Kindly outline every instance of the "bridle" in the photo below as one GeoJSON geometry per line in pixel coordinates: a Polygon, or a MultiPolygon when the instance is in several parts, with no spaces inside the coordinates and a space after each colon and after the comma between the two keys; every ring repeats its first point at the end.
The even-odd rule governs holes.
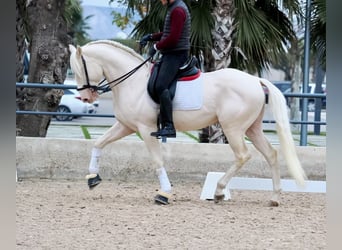
{"type": "Polygon", "coordinates": [[[86,62],[83,56],[81,54],[81,58],[85,73],[86,80],[86,84],[76,90],[80,91],[85,89],[89,89],[93,92],[98,92],[96,93],[102,94],[111,90],[111,89],[124,81],[132,75],[140,68],[152,58],[151,56],[146,59],[146,60],[136,67],[130,71],[123,75],[105,84],[103,84],[106,80],[106,78],[105,78],[95,85],[90,84],[88,72],[86,62]]]}

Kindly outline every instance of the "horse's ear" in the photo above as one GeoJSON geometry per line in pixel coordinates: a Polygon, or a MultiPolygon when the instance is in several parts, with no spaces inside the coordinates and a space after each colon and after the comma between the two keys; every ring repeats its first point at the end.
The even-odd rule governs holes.
{"type": "Polygon", "coordinates": [[[69,45],[69,51],[72,53],[76,53],[77,58],[78,57],[81,57],[82,53],[82,50],[80,46],[78,45],[77,44],[77,49],[74,45],[70,44],[69,45]]]}
{"type": "Polygon", "coordinates": [[[82,50],[80,46],[77,46],[76,52],[76,56],[81,57],[82,54],[82,50]]]}
{"type": "Polygon", "coordinates": [[[76,50],[75,46],[74,46],[71,44],[69,44],[69,49],[70,53],[74,53],[76,50]]]}

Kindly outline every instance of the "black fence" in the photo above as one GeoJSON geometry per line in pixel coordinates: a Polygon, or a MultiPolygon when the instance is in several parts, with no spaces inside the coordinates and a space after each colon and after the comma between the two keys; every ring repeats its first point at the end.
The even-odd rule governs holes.
{"type": "MultiPolygon", "coordinates": [[[[107,117],[112,118],[116,116],[112,114],[85,113],[72,113],[52,112],[38,111],[20,110],[16,110],[16,115],[46,115],[57,116],[55,115],[62,116],[79,116],[102,117],[107,117]]],[[[51,88],[58,89],[77,89],[76,85],[52,84],[30,83],[16,83],[16,88],[43,88],[47,89],[51,88]]],[[[307,121],[307,115],[306,118],[305,120],[296,121],[290,120],[290,124],[299,124],[302,126],[301,131],[301,138],[300,145],[306,146],[307,142],[306,143],[307,132],[306,125],[326,125],[326,122],[318,121],[307,121]]],[[[305,99],[312,98],[324,98],[327,96],[324,94],[320,94],[298,93],[284,93],[284,97],[292,97],[305,99]]],[[[304,101],[304,105],[302,105],[302,112],[307,113],[307,106],[304,101]]],[[[263,120],[263,123],[275,123],[275,120],[263,120]]]]}

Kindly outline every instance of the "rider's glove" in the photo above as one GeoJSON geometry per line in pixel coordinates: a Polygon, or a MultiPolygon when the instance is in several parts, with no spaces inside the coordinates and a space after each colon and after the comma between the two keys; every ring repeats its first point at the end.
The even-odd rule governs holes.
{"type": "Polygon", "coordinates": [[[152,34],[146,34],[148,35],[145,35],[141,38],[140,43],[139,41],[141,47],[142,47],[146,46],[147,42],[152,40],[152,34]]]}

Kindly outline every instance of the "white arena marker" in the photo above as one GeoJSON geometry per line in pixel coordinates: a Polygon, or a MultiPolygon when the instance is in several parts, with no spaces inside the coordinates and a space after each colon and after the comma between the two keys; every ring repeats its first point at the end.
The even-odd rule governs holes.
{"type": "MultiPolygon", "coordinates": [[[[251,178],[233,177],[224,190],[225,194],[225,199],[231,199],[229,189],[250,190],[258,190],[271,191],[273,190],[272,183],[272,179],[262,178],[251,178]]],[[[281,185],[282,191],[287,192],[301,192],[322,193],[326,193],[326,181],[306,181],[306,188],[301,188],[297,186],[295,180],[285,179],[281,179],[281,185]]],[[[216,187],[218,180],[225,174],[222,172],[208,172],[202,191],[200,198],[204,200],[207,199],[209,200],[213,199],[216,187]]]]}
{"type": "MultiPolygon", "coordinates": [[[[213,200],[218,180],[222,177],[224,173],[218,172],[208,172],[207,175],[202,191],[200,198],[200,199],[205,200],[213,200]]],[[[231,197],[229,189],[226,187],[223,191],[225,196],[224,199],[224,200],[228,200],[232,198],[231,197]]]]}
{"type": "MultiPolygon", "coordinates": [[[[272,191],[273,189],[272,183],[272,179],[266,178],[251,178],[233,177],[231,181],[227,184],[230,189],[251,190],[259,190],[272,191]]],[[[295,180],[291,179],[281,179],[281,187],[282,191],[287,192],[295,192],[318,193],[326,193],[326,181],[305,181],[306,187],[302,188],[296,184],[295,180]]]]}

